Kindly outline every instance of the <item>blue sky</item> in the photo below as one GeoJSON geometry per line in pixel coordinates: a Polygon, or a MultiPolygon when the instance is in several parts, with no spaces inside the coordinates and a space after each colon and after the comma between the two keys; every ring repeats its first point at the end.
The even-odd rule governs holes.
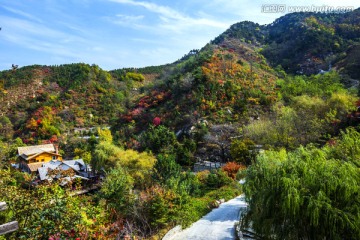
{"type": "MultiPolygon", "coordinates": [[[[199,49],[224,31],[231,25],[237,22],[248,20],[262,24],[270,23],[283,14],[275,13],[262,13],[262,4],[273,4],[281,1],[237,0],[183,0],[179,1],[129,0],[1,0],[0,9],[0,70],[10,69],[12,63],[21,66],[36,64],[49,65],[82,62],[90,64],[96,64],[107,70],[125,67],[139,67],[169,63],[177,60],[192,49],[199,49]]],[[[312,1],[305,0],[293,1],[288,0],[280,2],[289,6],[319,6],[323,5],[334,6],[352,6],[357,9],[360,5],[357,0],[344,0],[335,4],[330,0],[312,1]]]]}

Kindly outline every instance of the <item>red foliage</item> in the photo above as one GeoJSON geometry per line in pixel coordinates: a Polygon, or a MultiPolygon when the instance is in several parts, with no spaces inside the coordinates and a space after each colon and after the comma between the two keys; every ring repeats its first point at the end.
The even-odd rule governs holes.
{"type": "Polygon", "coordinates": [[[54,135],[48,140],[52,143],[58,142],[58,137],[55,135],[54,135]]]}
{"type": "Polygon", "coordinates": [[[356,107],[360,107],[360,99],[356,101],[356,107]]]}
{"type": "Polygon", "coordinates": [[[51,144],[50,140],[43,140],[42,139],[41,144],[51,144]]]}
{"type": "Polygon", "coordinates": [[[130,122],[134,119],[132,119],[132,115],[128,114],[127,115],[123,115],[122,117],[126,122],[130,122]]]}
{"type": "Polygon", "coordinates": [[[244,165],[238,164],[234,162],[228,162],[227,164],[222,167],[222,170],[227,173],[227,175],[233,179],[237,178],[236,177],[237,172],[240,170],[242,170],[246,168],[244,165]]]}
{"type": "Polygon", "coordinates": [[[135,139],[131,138],[127,143],[126,141],[126,146],[129,150],[130,148],[132,149],[136,149],[140,147],[140,143],[135,139]]]}
{"type": "Polygon", "coordinates": [[[170,92],[162,92],[154,90],[154,91],[151,92],[151,96],[145,96],[140,99],[138,105],[138,107],[143,108],[149,108],[157,105],[167,99],[171,96],[170,92]]]}
{"type": "Polygon", "coordinates": [[[328,140],[327,144],[330,146],[335,146],[337,143],[335,139],[331,139],[329,140],[328,140]]]}
{"type": "Polygon", "coordinates": [[[141,114],[143,110],[143,108],[139,107],[140,108],[135,108],[134,110],[130,112],[130,115],[135,116],[137,116],[141,114]]]}
{"type": "MultiPolygon", "coordinates": [[[[123,121],[128,122],[132,122],[130,121],[135,120],[139,123],[140,122],[145,124],[151,121],[152,117],[147,115],[146,113],[147,109],[154,107],[167,100],[171,97],[171,93],[162,91],[154,90],[153,92],[152,90],[151,95],[149,95],[145,96],[140,99],[136,107],[130,111],[129,110],[126,114],[122,114],[120,117],[123,121]]],[[[160,124],[158,120],[154,122],[156,118],[152,120],[154,121],[153,122],[156,126],[160,124]]]]}
{"type": "Polygon", "coordinates": [[[159,117],[155,117],[153,120],[153,124],[156,126],[159,126],[161,123],[161,119],[159,117]]]}

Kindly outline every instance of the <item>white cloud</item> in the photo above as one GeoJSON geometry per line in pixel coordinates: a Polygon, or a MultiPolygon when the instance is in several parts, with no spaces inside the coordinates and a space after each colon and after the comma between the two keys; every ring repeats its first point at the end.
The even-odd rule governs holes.
{"type": "Polygon", "coordinates": [[[16,19],[16,18],[0,16],[0,20],[3,26],[4,34],[13,33],[15,32],[24,35],[31,35],[35,37],[42,37],[46,38],[59,39],[59,40],[71,38],[74,40],[79,41],[85,40],[79,37],[73,36],[54,29],[48,27],[43,24],[40,24],[32,22],[26,20],[16,19]]]}
{"type": "Polygon", "coordinates": [[[54,55],[63,56],[71,58],[76,58],[81,55],[77,49],[90,43],[89,41],[81,37],[52,29],[44,25],[25,20],[17,19],[16,18],[0,16],[0,22],[4,25],[3,30],[2,39],[16,45],[21,49],[30,49],[54,55]]]}
{"type": "Polygon", "coordinates": [[[125,21],[137,21],[142,19],[145,17],[142,15],[136,16],[132,16],[120,14],[117,14],[116,16],[121,19],[125,21]]]}
{"type": "Polygon", "coordinates": [[[15,9],[10,7],[4,6],[1,7],[8,11],[17,15],[27,18],[31,20],[33,20],[41,23],[42,21],[42,20],[30,14],[20,10],[15,9]]]}
{"type": "Polygon", "coordinates": [[[188,29],[196,27],[204,27],[219,28],[223,29],[227,28],[231,22],[217,21],[211,18],[197,17],[192,17],[184,14],[172,8],[148,2],[143,1],[125,0],[109,0],[117,3],[124,4],[142,7],[151,12],[159,14],[159,19],[162,21],[156,27],[151,29],[157,29],[161,28],[167,30],[175,32],[182,33],[188,29]]]}
{"type": "Polygon", "coordinates": [[[115,18],[110,19],[111,22],[117,24],[125,26],[137,26],[140,21],[145,17],[142,15],[135,16],[131,15],[117,14],[115,18]]]}
{"type": "Polygon", "coordinates": [[[143,7],[148,10],[155,13],[158,13],[166,17],[176,19],[180,19],[185,18],[180,13],[170,8],[165,6],[161,6],[153,3],[139,1],[127,0],[110,0],[110,1],[119,3],[124,4],[132,5],[135,6],[139,6],[143,7]]]}

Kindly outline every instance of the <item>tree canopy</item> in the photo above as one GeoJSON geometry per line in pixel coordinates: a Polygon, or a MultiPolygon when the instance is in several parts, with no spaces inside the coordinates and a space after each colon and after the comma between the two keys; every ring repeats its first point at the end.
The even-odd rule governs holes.
{"type": "Polygon", "coordinates": [[[360,171],[357,158],[360,149],[356,145],[360,134],[351,129],[342,134],[338,143],[334,146],[328,145],[320,149],[312,146],[301,147],[292,152],[288,152],[284,149],[279,151],[268,151],[258,157],[256,162],[248,168],[244,189],[249,205],[249,210],[242,221],[244,225],[252,228],[258,234],[276,239],[358,239],[360,235],[360,171]],[[343,152],[347,156],[346,160],[340,156],[343,152]]]}

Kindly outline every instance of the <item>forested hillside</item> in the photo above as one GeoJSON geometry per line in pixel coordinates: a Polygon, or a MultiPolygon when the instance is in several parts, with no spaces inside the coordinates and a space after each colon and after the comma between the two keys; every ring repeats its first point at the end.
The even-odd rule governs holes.
{"type": "Polygon", "coordinates": [[[0,201],[6,201],[10,209],[0,213],[0,222],[19,221],[19,231],[5,235],[6,239],[113,239],[129,237],[136,239],[159,239],[168,230],[178,224],[188,226],[219,204],[216,200],[233,198],[242,192],[238,179],[246,177],[244,189],[250,207],[241,225],[243,229],[250,227],[259,237],[279,239],[359,239],[359,167],[357,142],[360,118],[359,83],[360,9],[351,12],[338,14],[300,13],[288,14],[267,25],[261,25],[246,21],[235,24],[200,50],[192,50],[178,61],[166,65],[105,71],[98,66],[79,63],[51,66],[32,65],[0,72],[0,201]],[[11,167],[18,163],[18,147],[54,143],[64,159],[81,159],[91,166],[91,171],[96,177],[91,183],[74,180],[63,186],[58,186],[65,178],[74,177],[55,172],[56,181],[42,182],[34,175],[21,172],[11,167]],[[87,194],[78,196],[74,192],[96,186],[87,194]],[[209,169],[206,164],[214,164],[217,169],[209,169]]]}
{"type": "Polygon", "coordinates": [[[241,22],[233,25],[225,32],[211,42],[215,44],[221,44],[228,39],[236,39],[242,42],[254,45],[259,47],[261,52],[266,58],[272,67],[276,67],[281,66],[286,72],[294,74],[318,74],[321,70],[326,71],[333,67],[344,73],[349,74],[350,77],[357,78],[357,71],[354,71],[357,65],[356,61],[347,61],[351,52],[356,50],[360,38],[359,19],[359,9],[343,14],[333,13],[296,13],[288,14],[267,25],[261,25],[250,22],[241,22]],[[349,64],[340,64],[345,61],[349,64]]]}

